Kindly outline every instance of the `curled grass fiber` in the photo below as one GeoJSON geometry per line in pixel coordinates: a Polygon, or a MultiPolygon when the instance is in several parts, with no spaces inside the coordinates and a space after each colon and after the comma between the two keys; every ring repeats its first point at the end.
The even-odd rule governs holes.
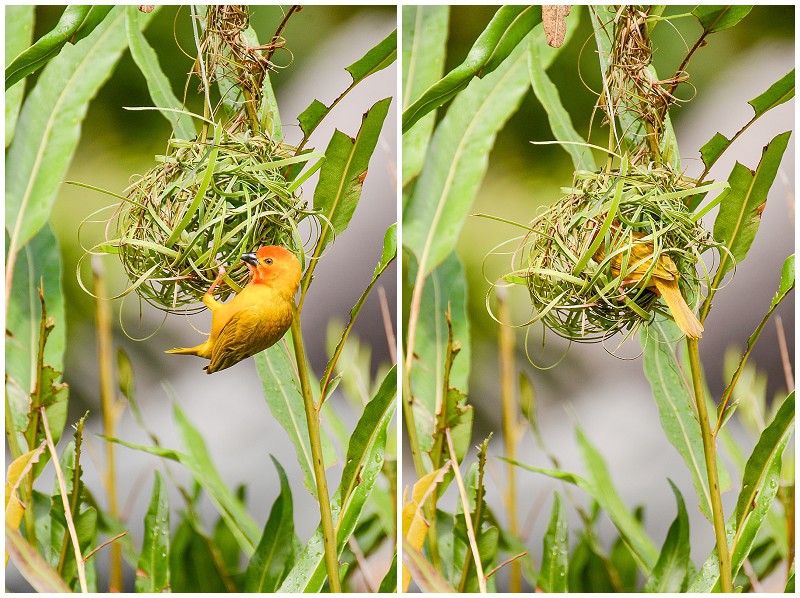
{"type": "Polygon", "coordinates": [[[650,322],[657,312],[670,315],[656,293],[649,289],[650,279],[659,258],[664,255],[672,259],[680,273],[679,283],[689,304],[699,296],[701,279],[696,267],[703,252],[716,244],[694,214],[685,205],[686,198],[708,190],[685,181],[667,170],[633,168],[629,173],[624,163],[619,171],[607,173],[578,172],[568,194],[534,219],[513,257],[513,272],[505,276],[506,281],[527,285],[535,315],[529,323],[540,321],[561,337],[580,342],[601,341],[620,331],[635,331],[641,324],[650,322]],[[633,244],[649,243],[652,247],[652,254],[635,262],[630,257],[633,244]],[[644,275],[630,276],[642,264],[649,264],[644,275]],[[612,271],[612,260],[620,270],[616,276],[612,271]]]}
{"type": "Polygon", "coordinates": [[[144,299],[162,310],[182,313],[202,310],[197,304],[218,275],[220,264],[228,268],[224,285],[220,285],[218,295],[223,300],[234,291],[239,291],[247,282],[248,270],[241,260],[242,253],[254,251],[261,245],[282,245],[301,252],[296,222],[312,213],[300,197],[300,191],[281,174],[281,167],[299,160],[265,137],[226,136],[220,141],[170,141],[169,155],[156,157],[159,163],[131,185],[116,214],[116,239],[106,242],[106,249],[118,253],[134,290],[144,299]]]}

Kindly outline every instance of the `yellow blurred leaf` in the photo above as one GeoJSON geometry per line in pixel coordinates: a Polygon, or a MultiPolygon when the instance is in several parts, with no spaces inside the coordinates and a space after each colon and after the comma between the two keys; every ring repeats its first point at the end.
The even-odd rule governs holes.
{"type": "MultiPolygon", "coordinates": [[[[404,503],[402,513],[402,531],[405,544],[411,546],[416,550],[420,551],[427,535],[429,524],[424,517],[422,508],[428,496],[442,480],[446,472],[449,468],[449,464],[424,476],[414,485],[411,494],[411,500],[404,503]]],[[[406,592],[411,580],[410,571],[403,564],[402,581],[402,591],[406,592]]]]}
{"type": "MultiPolygon", "coordinates": [[[[8,469],[6,485],[5,486],[5,503],[6,523],[15,530],[18,530],[21,523],[25,508],[19,499],[17,491],[20,481],[25,477],[32,467],[38,460],[45,447],[44,441],[35,449],[23,454],[12,462],[8,469]]],[[[6,551],[5,561],[7,565],[9,556],[6,551]]]]}

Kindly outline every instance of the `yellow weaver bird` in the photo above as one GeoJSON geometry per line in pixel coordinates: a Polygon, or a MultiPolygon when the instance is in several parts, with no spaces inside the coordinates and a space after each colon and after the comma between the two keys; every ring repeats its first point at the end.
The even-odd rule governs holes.
{"type": "MultiPolygon", "coordinates": [[[[675,322],[687,338],[696,339],[702,338],[703,326],[689,307],[681,293],[678,283],[680,276],[678,269],[670,257],[663,253],[658,257],[658,261],[652,272],[647,288],[663,299],[667,305],[675,322]]],[[[645,235],[633,232],[634,243],[631,248],[627,263],[634,269],[627,272],[622,284],[634,284],[640,281],[652,265],[654,246],[652,242],[635,242],[645,235]]],[[[622,253],[613,257],[610,262],[612,274],[619,277],[622,260],[622,253]]],[[[595,260],[601,262],[605,257],[602,245],[595,255],[595,260]]]]}
{"type": "Polygon", "coordinates": [[[300,263],[294,254],[282,247],[276,246],[261,246],[256,253],[242,254],[242,260],[247,264],[251,277],[245,288],[225,304],[214,299],[213,292],[223,278],[224,270],[203,297],[203,303],[212,311],[212,328],[208,339],[200,345],[190,348],[175,348],[165,353],[194,355],[211,360],[204,368],[209,374],[225,369],[272,346],[281,339],[291,325],[293,317],[294,296],[298,290],[302,273],[300,263]]]}

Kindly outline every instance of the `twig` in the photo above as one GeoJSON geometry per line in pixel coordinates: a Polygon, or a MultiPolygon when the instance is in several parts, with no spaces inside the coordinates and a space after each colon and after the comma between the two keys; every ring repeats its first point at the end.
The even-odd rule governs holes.
{"type": "Polygon", "coordinates": [[[341,593],[341,586],[339,576],[339,569],[337,543],[337,537],[334,530],[321,442],[319,415],[311,391],[309,375],[305,355],[300,317],[300,309],[296,304],[293,308],[294,314],[291,326],[292,336],[303,400],[306,415],[317,490],[317,498],[319,502],[326,567],[330,589],[331,593],[341,593]]]}
{"type": "Polygon", "coordinates": [[[731,557],[727,542],[724,513],[722,505],[718,476],[715,440],[715,436],[711,428],[705,399],[701,374],[701,364],[699,354],[699,347],[697,339],[687,339],[689,359],[691,368],[695,399],[702,438],[705,457],[712,511],[719,561],[720,577],[722,592],[727,593],[733,593],[731,562],[731,557]]]}
{"type": "MultiPolygon", "coordinates": [[[[117,407],[115,397],[115,389],[112,359],[113,352],[112,343],[110,301],[106,299],[105,283],[101,261],[96,258],[93,262],[94,289],[96,300],[97,351],[102,421],[104,435],[108,438],[114,438],[116,434],[117,407]]],[[[114,518],[118,517],[117,495],[115,469],[115,443],[108,441],[106,445],[106,473],[105,484],[108,497],[108,512],[114,518]]],[[[117,544],[112,546],[110,556],[109,591],[122,591],[124,584],[121,546],[117,544]]]]}
{"type": "Polygon", "coordinates": [[[396,352],[396,339],[393,328],[392,321],[385,290],[382,286],[378,287],[378,292],[383,322],[392,364],[396,364],[397,359],[396,352]]]}
{"type": "Polygon", "coordinates": [[[514,562],[518,559],[528,554],[528,551],[524,551],[505,560],[499,564],[488,573],[486,575],[486,579],[489,579],[491,577],[504,566],[510,563],[514,562]]]}
{"type": "Polygon", "coordinates": [[[348,540],[348,544],[356,560],[357,565],[369,593],[376,593],[377,591],[372,581],[371,571],[364,555],[359,546],[355,536],[351,536],[348,540]]]}
{"type": "Polygon", "coordinates": [[[88,593],[85,569],[77,534],[75,527],[67,493],[65,479],[59,461],[59,457],[57,453],[53,442],[45,409],[45,407],[40,407],[41,422],[42,422],[49,450],[56,474],[64,510],[64,512],[69,534],[71,538],[75,555],[78,578],[82,593],[88,593]]]}
{"type": "Polygon", "coordinates": [[[455,452],[449,428],[445,428],[445,434],[451,459],[453,463],[453,471],[457,484],[465,515],[465,522],[471,550],[475,564],[479,588],[480,593],[487,593],[486,582],[475,535],[471,519],[469,516],[469,502],[462,476],[460,472],[459,465],[455,457],[455,452]]]}
{"type": "Polygon", "coordinates": [[[269,61],[277,48],[277,45],[274,45],[277,40],[282,37],[282,33],[286,26],[290,17],[297,12],[301,11],[303,6],[295,5],[290,7],[274,34],[270,44],[271,46],[266,55],[265,58],[269,61]]]}
{"type": "Polygon", "coordinates": [[[787,393],[792,392],[795,388],[795,384],[790,357],[788,351],[782,319],[780,316],[776,316],[775,323],[777,332],[778,342],[783,369],[787,387],[787,393]]]}
{"type": "MultiPolygon", "coordinates": [[[[514,356],[515,346],[514,329],[500,324],[498,334],[500,378],[500,389],[502,413],[502,425],[505,457],[510,460],[516,460],[515,454],[517,435],[517,416],[518,410],[515,399],[514,386],[514,356]]],[[[518,523],[516,499],[515,466],[510,461],[506,464],[507,480],[505,501],[508,515],[508,532],[514,536],[518,536],[518,523]]],[[[497,316],[502,323],[511,321],[505,289],[497,288],[497,316]]],[[[514,562],[510,568],[509,593],[519,593],[522,589],[522,570],[519,562],[514,562]]]]}
{"type": "Polygon", "coordinates": [[[102,543],[87,554],[83,559],[84,563],[90,559],[95,553],[109,544],[124,536],[128,534],[128,530],[126,530],[109,539],[102,543]]]}

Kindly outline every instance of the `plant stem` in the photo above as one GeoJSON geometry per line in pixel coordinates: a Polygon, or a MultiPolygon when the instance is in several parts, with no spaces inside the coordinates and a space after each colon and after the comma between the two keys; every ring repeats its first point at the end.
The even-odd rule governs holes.
{"type": "Polygon", "coordinates": [[[701,367],[698,341],[694,339],[687,339],[689,360],[691,368],[695,399],[701,431],[705,457],[714,526],[715,530],[720,571],[720,578],[722,593],[733,593],[731,563],[731,557],[727,542],[725,523],[718,478],[716,454],[715,437],[711,427],[707,410],[701,377],[701,367]]]}
{"type": "Polygon", "coordinates": [[[300,314],[300,309],[295,305],[293,310],[294,314],[291,326],[293,344],[295,352],[298,373],[307,420],[317,491],[317,497],[319,501],[325,556],[325,561],[331,593],[341,593],[341,586],[339,576],[337,541],[333,523],[322,450],[320,430],[319,414],[312,395],[303,342],[300,314]]]}
{"type": "MultiPolygon", "coordinates": [[[[517,417],[518,409],[515,401],[514,390],[514,363],[515,341],[513,329],[507,326],[500,325],[498,334],[500,370],[500,388],[502,415],[502,425],[505,457],[510,460],[516,460],[515,454],[517,430],[517,417]]],[[[515,474],[516,466],[509,462],[507,466],[506,507],[508,515],[508,531],[514,536],[518,535],[515,474]]],[[[510,563],[509,592],[518,593],[522,591],[522,571],[520,562],[515,560],[510,563]]],[[[497,289],[497,307],[498,319],[502,322],[511,322],[505,289],[497,289]]]]}
{"type": "MultiPolygon", "coordinates": [[[[116,438],[116,406],[112,357],[111,311],[109,302],[106,298],[105,283],[101,263],[98,259],[93,262],[94,286],[94,293],[96,297],[96,312],[98,367],[100,383],[100,400],[104,435],[108,438],[116,438]]],[[[106,475],[105,484],[108,497],[108,511],[112,518],[118,518],[118,512],[115,467],[115,443],[106,441],[106,475]]],[[[109,591],[122,591],[124,586],[121,543],[113,543],[110,548],[110,562],[109,591]]]]}

